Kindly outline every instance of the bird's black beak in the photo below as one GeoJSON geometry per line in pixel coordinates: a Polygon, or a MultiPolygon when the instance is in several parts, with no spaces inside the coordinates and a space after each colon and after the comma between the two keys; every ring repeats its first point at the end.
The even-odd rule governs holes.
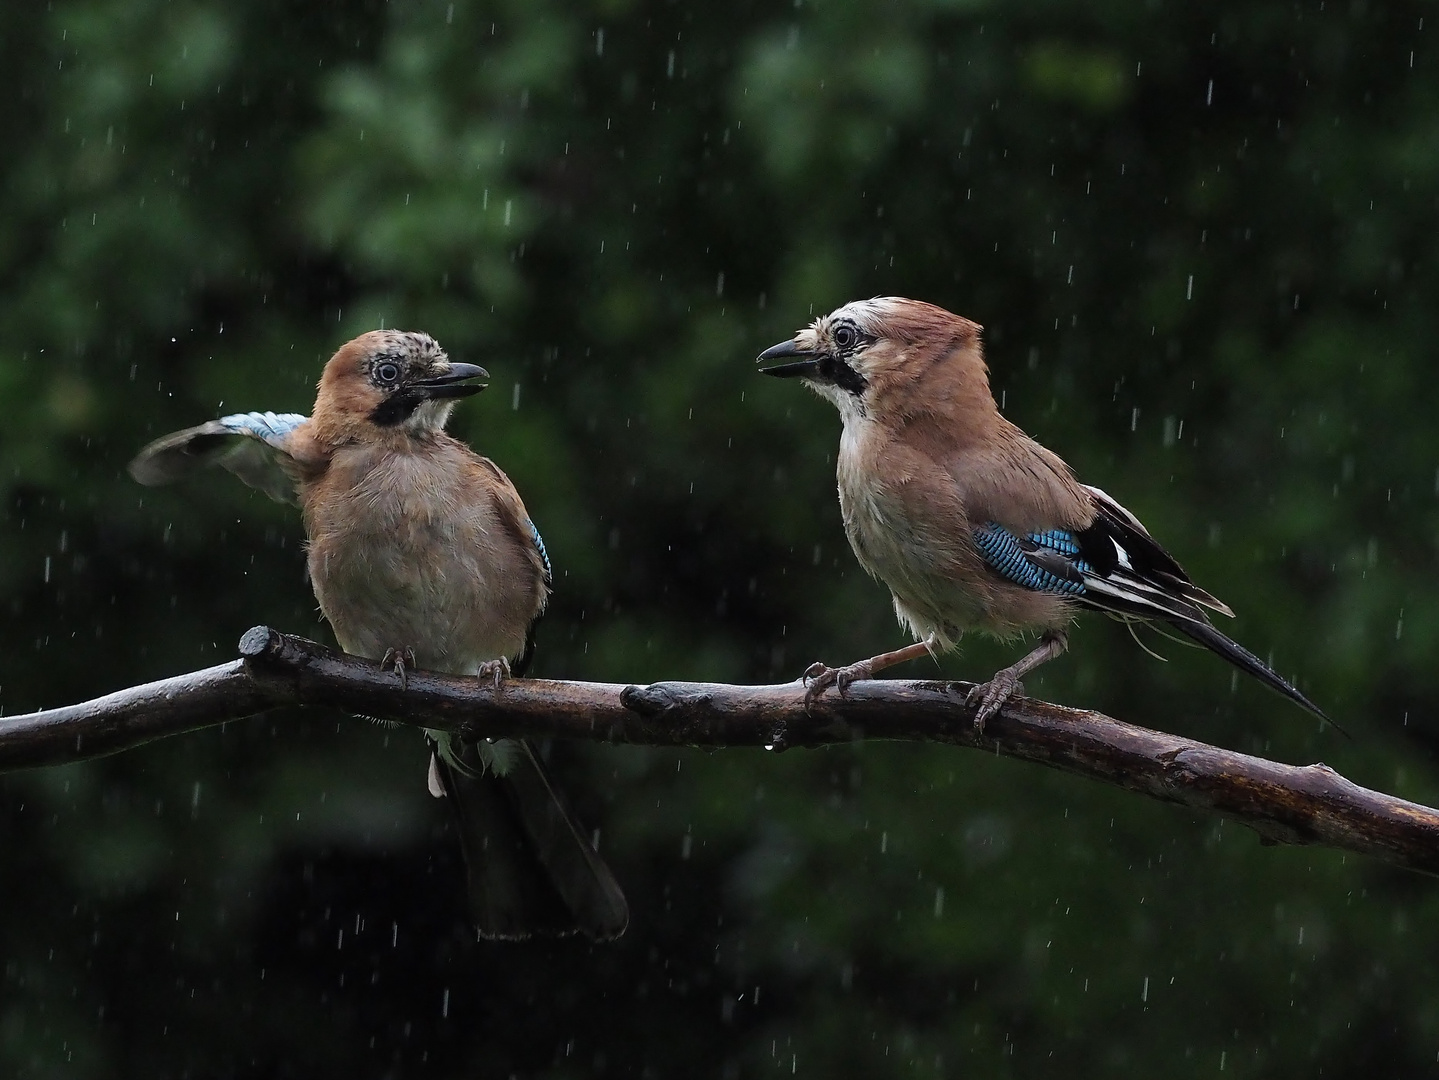
{"type": "Polygon", "coordinates": [[[791,362],[760,369],[761,373],[778,377],[791,377],[812,375],[817,372],[819,360],[812,351],[800,348],[792,339],[773,346],[760,353],[756,361],[761,363],[790,358],[801,358],[791,362]]]}
{"type": "Polygon", "coordinates": [[[425,398],[433,399],[457,398],[473,395],[485,389],[485,384],[471,384],[467,380],[480,379],[488,379],[489,373],[481,366],[465,363],[452,363],[444,374],[433,378],[411,382],[412,388],[425,398]]]}

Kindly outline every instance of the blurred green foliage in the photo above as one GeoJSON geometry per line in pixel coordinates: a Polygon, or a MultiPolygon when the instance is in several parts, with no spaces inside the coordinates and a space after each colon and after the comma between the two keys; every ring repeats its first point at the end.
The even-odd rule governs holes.
{"type": "MultiPolygon", "coordinates": [[[[1092,619],[1030,691],[1291,762],[1327,761],[1360,782],[1434,803],[1439,667],[1439,442],[1434,423],[1439,63],[1423,3],[988,3],[983,0],[698,5],[626,0],[283,4],[270,0],[67,0],[0,8],[0,52],[7,74],[0,308],[0,707],[24,712],[227,659],[255,622],[327,639],[305,582],[297,517],[223,477],[173,492],[137,489],[122,466],[147,438],[234,409],[307,409],[323,359],[350,335],[381,325],[424,329],[495,376],[454,427],[512,474],[549,543],[559,581],[540,635],[538,674],[604,680],[792,678],[815,657],[844,662],[901,643],[884,590],[857,571],[840,528],[831,475],[839,421],[820,400],[753,375],[752,356],[818,314],[859,295],[902,294],[934,301],[986,324],[995,391],[1009,415],[1138,512],[1201,581],[1240,611],[1232,630],[1357,733],[1347,744],[1205,654],[1149,660],[1117,627],[1092,619]]],[[[633,901],[632,930],[618,945],[477,946],[465,931],[454,837],[424,789],[420,740],[338,715],[281,713],[77,767],[0,777],[0,1073],[14,1077],[997,1075],[1419,1075],[1439,1057],[1438,904],[1433,882],[1326,851],[1263,848],[1244,829],[987,755],[884,743],[780,755],[557,746],[553,752],[633,901]]],[[[943,670],[975,678],[1014,658],[1016,649],[975,640],[943,670]]]]}

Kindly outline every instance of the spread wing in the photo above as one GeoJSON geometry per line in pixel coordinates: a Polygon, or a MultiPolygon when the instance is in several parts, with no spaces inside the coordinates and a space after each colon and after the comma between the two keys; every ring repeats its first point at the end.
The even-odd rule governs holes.
{"type": "Polygon", "coordinates": [[[219,465],[278,502],[295,503],[296,466],[289,450],[296,431],[309,422],[307,416],[289,413],[255,412],[231,415],[159,438],[145,447],[129,465],[130,475],[142,485],[158,486],[181,480],[208,466],[219,465]]]}

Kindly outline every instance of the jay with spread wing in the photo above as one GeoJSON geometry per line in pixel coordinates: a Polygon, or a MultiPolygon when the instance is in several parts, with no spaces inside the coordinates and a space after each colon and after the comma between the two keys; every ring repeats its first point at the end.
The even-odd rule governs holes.
{"type": "MultiPolygon", "coordinates": [[[[307,536],[309,577],[321,609],[345,652],[393,664],[402,679],[407,664],[432,671],[475,675],[498,686],[511,673],[522,674],[532,652],[532,629],[547,602],[552,576],[546,549],[513,484],[498,467],[443,431],[456,400],[483,390],[484,368],[451,361],[432,337],[421,333],[373,330],[343,345],[324,368],[312,416],[253,412],[229,416],[155,440],[130,463],[131,476],[146,485],[173,483],[213,463],[273,498],[300,504],[307,536]]],[[[482,937],[506,939],[582,933],[600,941],[620,936],[628,922],[628,907],[619,886],[565,806],[534,748],[524,739],[471,743],[438,731],[427,733],[432,745],[429,784],[432,794],[447,797],[457,813],[474,920],[482,937]]]]}

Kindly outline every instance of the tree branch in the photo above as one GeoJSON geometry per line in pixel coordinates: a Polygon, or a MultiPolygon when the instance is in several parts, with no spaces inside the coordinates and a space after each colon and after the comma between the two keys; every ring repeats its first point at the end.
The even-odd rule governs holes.
{"type": "Polygon", "coordinates": [[[1326,845],[1409,868],[1439,874],[1439,814],[1436,810],[1355,785],[1325,765],[1289,766],[1123,723],[1098,713],[1072,710],[1029,698],[1013,701],[977,735],[965,699],[969,683],[877,680],[854,683],[843,699],[831,689],[807,710],[799,683],[757,686],[670,682],[646,686],[516,679],[495,691],[471,678],[412,671],[406,684],[371,661],[337,654],[306,640],[257,626],[243,635],[238,661],[120,691],[82,704],[0,719],[0,771],[90,759],[287,705],[330,707],[416,726],[458,731],[468,737],[553,736],[656,746],[763,747],[779,750],[875,739],[928,741],[969,747],[1040,763],[1165,801],[1239,820],[1269,842],[1326,845]]]}

